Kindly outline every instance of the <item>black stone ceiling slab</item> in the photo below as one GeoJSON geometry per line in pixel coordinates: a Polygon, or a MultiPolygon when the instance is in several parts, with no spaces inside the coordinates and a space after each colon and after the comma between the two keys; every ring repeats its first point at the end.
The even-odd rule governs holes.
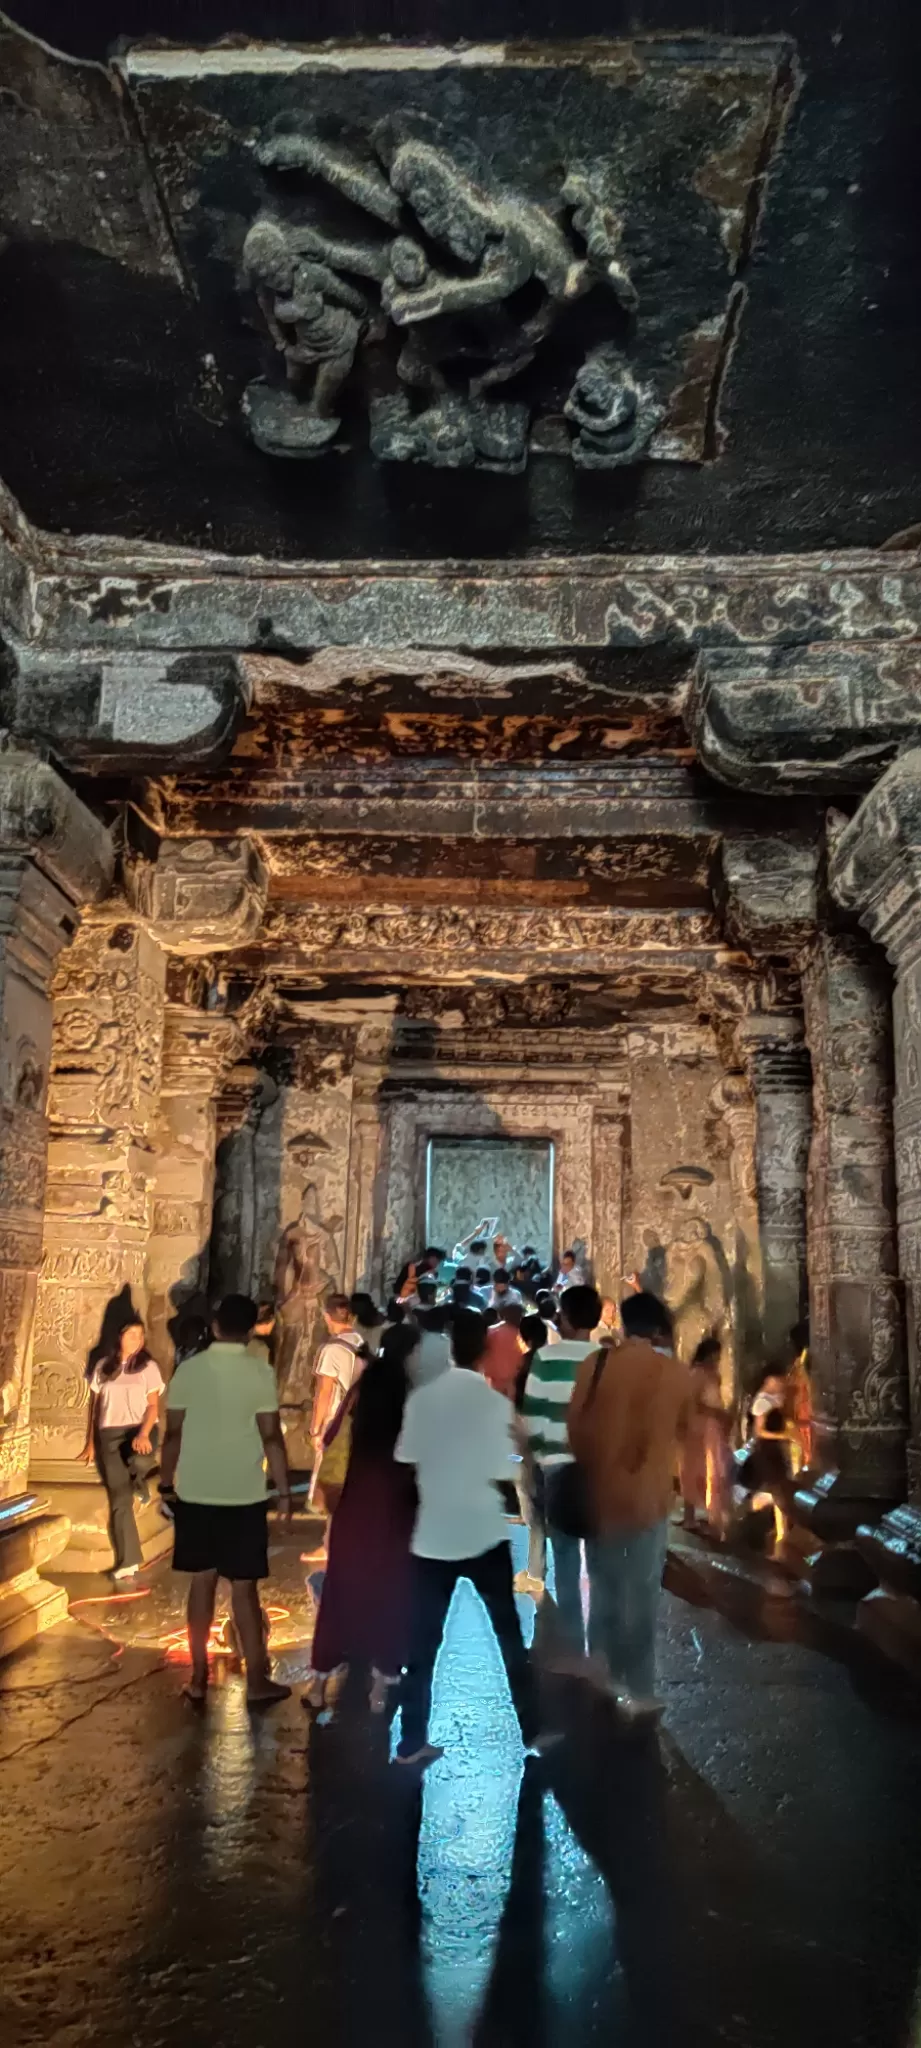
{"type": "MultiPolygon", "coordinates": [[[[425,558],[619,550],[651,552],[792,550],[880,544],[918,519],[917,453],[921,440],[921,384],[916,369],[921,290],[914,197],[919,145],[913,79],[916,32],[899,0],[881,0],[869,26],[865,6],[716,7],[702,0],[692,16],[684,5],[633,10],[641,29],[798,35],[804,78],[770,180],[758,238],[745,275],[747,302],[723,395],[724,451],[703,466],[645,463],[640,470],[578,474],[563,458],[545,457],[514,478],[396,468],[363,455],[309,465],[274,463],[247,444],[231,379],[220,374],[227,338],[213,308],[181,287],[171,261],[128,262],[85,226],[85,208],[67,203],[52,234],[26,214],[9,225],[0,260],[0,470],[33,520],[52,529],[111,534],[281,556],[425,558]]],[[[0,152],[6,152],[18,102],[37,105],[47,153],[65,183],[101,168],[97,122],[112,133],[114,84],[95,72],[75,126],[76,73],[50,59],[39,90],[33,48],[27,57],[6,57],[0,115],[0,152]]],[[[408,34],[506,33],[521,25],[514,10],[460,23],[443,7],[421,22],[419,7],[397,21],[347,15],[336,27],[408,34]]],[[[143,19],[124,5],[119,31],[214,34],[213,13],[150,7],[143,19]]],[[[618,11],[584,9],[560,21],[529,9],[533,34],[619,32],[618,11]]],[[[92,4],[81,10],[78,45],[101,56],[113,32],[113,12],[92,4]]],[[[226,6],[219,27],[292,35],[292,10],[261,11],[258,24],[226,6]]],[[[20,1],[19,18],[38,33],[60,32],[63,14],[20,1]]],[[[129,109],[119,109],[127,164],[139,147],[129,109]]],[[[317,15],[309,31],[328,34],[331,24],[317,15]]],[[[149,231],[152,180],[141,207],[149,231]]]]}

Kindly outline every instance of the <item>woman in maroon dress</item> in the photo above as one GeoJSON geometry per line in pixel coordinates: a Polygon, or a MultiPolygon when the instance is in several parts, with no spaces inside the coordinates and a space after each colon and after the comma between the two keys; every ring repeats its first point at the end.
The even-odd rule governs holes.
{"type": "Polygon", "coordinates": [[[303,1700],[304,1707],[317,1712],[323,1707],[329,1679],[354,1663],[371,1666],[370,1710],[383,1712],[390,1688],[399,1684],[407,1651],[410,1593],[410,1542],[417,1507],[413,1473],[392,1458],[410,1385],[405,1363],[419,1341],[419,1331],[410,1323],[385,1330],[379,1354],[367,1365],[355,1390],[350,1458],[341,1497],[332,1517],[328,1541],[328,1560],[312,1648],[312,1666],[303,1700]]]}

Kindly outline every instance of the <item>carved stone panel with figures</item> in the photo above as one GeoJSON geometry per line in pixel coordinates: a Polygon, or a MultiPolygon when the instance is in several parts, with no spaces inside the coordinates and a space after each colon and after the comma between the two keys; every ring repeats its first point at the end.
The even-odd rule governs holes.
{"type": "Polygon", "coordinates": [[[671,41],[534,47],[427,52],[350,47],[339,56],[300,54],[292,79],[242,49],[179,85],[153,50],[128,57],[128,71],[175,234],[196,282],[226,329],[228,357],[252,365],[243,405],[247,428],[260,450],[284,458],[311,458],[366,442],[379,460],[516,472],[541,455],[558,455],[585,469],[703,458],[727,332],[743,308],[734,279],[749,238],[751,202],[793,81],[786,44],[715,41],[692,53],[671,41]],[[241,304],[251,341],[241,350],[241,304]]]}

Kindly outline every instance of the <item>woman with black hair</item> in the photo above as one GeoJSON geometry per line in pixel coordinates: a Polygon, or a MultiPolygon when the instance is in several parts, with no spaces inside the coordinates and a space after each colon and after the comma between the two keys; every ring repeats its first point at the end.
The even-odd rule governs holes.
{"type": "Polygon", "coordinates": [[[304,1707],[317,1712],[323,1707],[330,1678],[356,1663],[371,1667],[371,1712],[383,1712],[391,1689],[399,1683],[407,1651],[410,1614],[410,1544],[416,1509],[416,1492],[412,1474],[393,1460],[410,1383],[406,1362],[420,1340],[416,1326],[409,1322],[385,1330],[378,1355],[367,1364],[356,1387],[351,1419],[351,1450],[342,1494],[329,1526],[327,1566],[315,1631],[304,1707]]]}
{"type": "Polygon", "coordinates": [[[145,1480],[157,1462],[159,1398],[165,1388],[159,1366],[146,1348],[144,1324],[136,1318],[123,1327],[114,1344],[91,1369],[89,1377],[90,1395],[86,1442],[81,1457],[86,1465],[95,1461],[108,1496],[115,1579],[134,1577],[143,1561],[134,1515],[134,1493],[146,1506],[149,1496],[145,1480]]]}

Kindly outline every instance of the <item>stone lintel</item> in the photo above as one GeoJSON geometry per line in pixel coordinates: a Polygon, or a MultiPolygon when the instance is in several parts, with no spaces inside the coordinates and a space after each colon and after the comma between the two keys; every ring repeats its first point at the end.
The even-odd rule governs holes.
{"type": "Polygon", "coordinates": [[[242,668],[232,653],[164,652],[117,648],[101,653],[70,654],[12,643],[11,673],[0,691],[1,718],[18,742],[39,748],[82,773],[97,774],[157,772],[181,760],[184,767],[219,761],[230,748],[249,696],[242,668]]]}
{"type": "Polygon", "coordinates": [[[885,637],[875,643],[843,635],[835,640],[816,634],[822,645],[765,644],[740,650],[710,646],[699,658],[686,701],[686,723],[701,762],[720,782],[750,792],[795,794],[815,790],[855,790],[869,785],[902,745],[921,736],[921,670],[916,643],[885,637]]]}
{"type": "Polygon", "coordinates": [[[31,637],[55,651],[123,649],[128,631],[134,648],[183,652],[191,648],[259,652],[270,641],[295,651],[337,647],[552,651],[580,648],[806,646],[813,642],[909,642],[921,636],[921,560],[917,554],[843,550],[830,555],[662,557],[622,556],[499,562],[397,563],[379,560],[350,563],[274,562],[94,539],[55,543],[43,535],[41,562],[24,562],[31,637]]]}

